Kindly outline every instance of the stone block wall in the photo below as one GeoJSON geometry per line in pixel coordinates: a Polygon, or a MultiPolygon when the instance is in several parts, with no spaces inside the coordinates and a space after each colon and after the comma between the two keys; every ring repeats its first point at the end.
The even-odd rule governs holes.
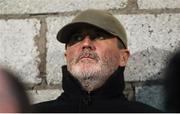
{"type": "Polygon", "coordinates": [[[19,78],[24,82],[27,87],[27,92],[32,100],[32,104],[57,98],[62,93],[61,82],[61,66],[65,64],[64,55],[64,45],[59,43],[56,39],[56,35],[59,29],[64,25],[70,22],[73,17],[78,13],[89,8],[107,10],[115,15],[120,20],[127,30],[128,40],[128,44],[131,54],[125,73],[126,86],[125,93],[130,100],[137,100],[153,106],[160,109],[164,110],[163,105],[164,97],[161,80],[163,79],[163,71],[170,55],[180,48],[180,0],[0,0],[0,64],[17,72],[19,78]]]}

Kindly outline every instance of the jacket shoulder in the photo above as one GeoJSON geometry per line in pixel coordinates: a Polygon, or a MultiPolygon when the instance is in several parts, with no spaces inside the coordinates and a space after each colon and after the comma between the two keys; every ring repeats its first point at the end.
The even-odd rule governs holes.
{"type": "Polygon", "coordinates": [[[41,112],[39,113],[44,112],[48,112],[52,111],[52,109],[56,107],[54,107],[56,103],[56,100],[51,100],[53,101],[48,101],[35,104],[34,104],[31,106],[32,112],[41,112]]]}
{"type": "Polygon", "coordinates": [[[160,110],[156,109],[156,108],[146,104],[140,102],[134,101],[129,101],[129,105],[131,110],[134,112],[144,112],[149,113],[158,112],[156,113],[161,112],[160,110]]]}

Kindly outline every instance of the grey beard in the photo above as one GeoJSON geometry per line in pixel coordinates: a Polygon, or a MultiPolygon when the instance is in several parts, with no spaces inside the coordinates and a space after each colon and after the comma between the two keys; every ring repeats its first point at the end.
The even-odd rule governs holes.
{"type": "Polygon", "coordinates": [[[111,53],[106,55],[106,54],[100,58],[95,52],[90,50],[91,49],[84,49],[79,55],[78,57],[74,57],[72,60],[68,61],[67,62],[67,68],[70,73],[77,79],[78,79],[82,86],[85,90],[90,92],[91,91],[96,89],[102,86],[111,75],[117,70],[118,66],[117,61],[118,63],[119,57],[119,56],[115,54],[111,53]],[[89,57],[93,59],[94,60],[86,60],[84,61],[80,59],[83,57],[89,57]]]}
{"type": "MultiPolygon", "coordinates": [[[[68,64],[67,65],[68,71],[79,81],[83,89],[84,89],[89,92],[96,89],[100,88],[113,73],[117,70],[118,66],[115,65],[116,61],[117,63],[117,59],[116,57],[110,58],[103,58],[103,60],[98,61],[98,63],[90,65],[91,67],[87,69],[88,70],[81,68],[83,69],[77,68],[78,66],[78,64],[72,64],[74,63],[68,64]]],[[[92,63],[85,63],[83,64],[90,64],[92,63]]]]}
{"type": "Polygon", "coordinates": [[[81,84],[83,88],[84,89],[90,92],[91,91],[98,88],[102,86],[109,76],[110,74],[104,72],[98,71],[100,72],[90,72],[86,71],[88,72],[84,71],[86,72],[80,71],[82,72],[78,72],[71,70],[73,71],[70,71],[74,77],[78,79],[81,84]]]}

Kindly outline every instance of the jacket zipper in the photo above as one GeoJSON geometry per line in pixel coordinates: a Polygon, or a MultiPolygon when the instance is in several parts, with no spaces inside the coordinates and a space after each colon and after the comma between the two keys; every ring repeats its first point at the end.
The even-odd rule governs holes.
{"type": "Polygon", "coordinates": [[[91,102],[91,93],[89,92],[87,93],[86,93],[83,99],[84,104],[88,105],[87,106],[91,104],[92,100],[91,102]]]}
{"type": "Polygon", "coordinates": [[[92,93],[88,92],[88,105],[92,104],[91,103],[91,94],[92,93]]]}
{"type": "Polygon", "coordinates": [[[79,108],[79,112],[87,112],[88,110],[88,108],[92,101],[91,100],[91,96],[90,92],[85,92],[81,99],[82,101],[82,105],[80,102],[79,108]]]}

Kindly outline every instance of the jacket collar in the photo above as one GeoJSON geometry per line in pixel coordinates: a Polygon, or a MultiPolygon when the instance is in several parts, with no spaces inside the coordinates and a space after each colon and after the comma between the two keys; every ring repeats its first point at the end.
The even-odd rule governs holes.
{"type": "MultiPolygon", "coordinates": [[[[124,71],[124,67],[119,67],[110,77],[101,88],[98,89],[91,92],[91,94],[93,94],[95,96],[111,97],[122,95],[123,95],[123,91],[125,87],[124,81],[124,77],[123,73],[124,71]]],[[[62,70],[63,76],[62,81],[62,85],[64,92],[65,93],[71,96],[78,96],[84,94],[82,93],[87,93],[86,91],[82,89],[81,85],[77,79],[75,79],[67,69],[67,66],[62,66],[62,70]]]]}

